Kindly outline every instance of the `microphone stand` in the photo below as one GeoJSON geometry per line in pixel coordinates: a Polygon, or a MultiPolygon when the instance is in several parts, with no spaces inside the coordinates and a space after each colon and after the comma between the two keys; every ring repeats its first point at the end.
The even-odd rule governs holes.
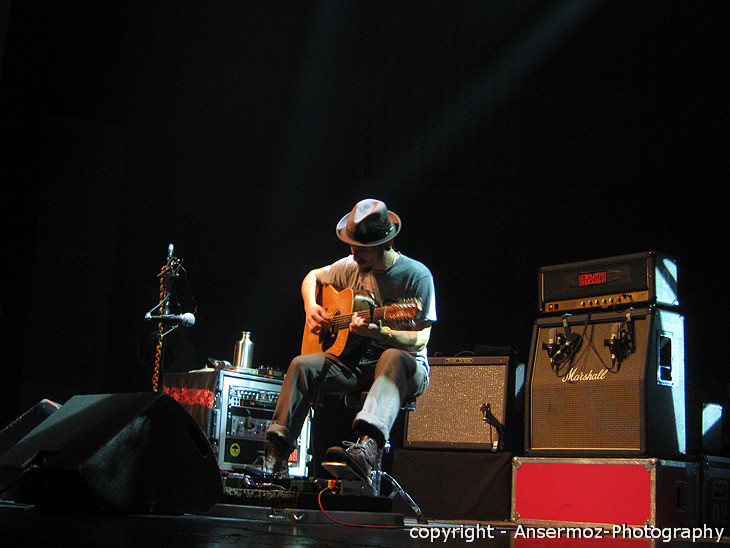
{"type": "MultiPolygon", "coordinates": [[[[169,244],[166,264],[158,275],[160,282],[160,302],[147,313],[148,315],[158,308],[161,315],[167,315],[171,312],[169,305],[173,278],[178,275],[178,271],[181,265],[181,261],[173,256],[174,244],[169,244]]],[[[157,331],[157,344],[155,354],[155,365],[153,373],[152,382],[153,392],[160,392],[159,382],[160,374],[163,370],[164,356],[164,337],[179,326],[175,325],[166,330],[165,325],[160,321],[157,331]]]]}
{"type": "MultiPolygon", "coordinates": [[[[169,295],[167,295],[161,302],[156,305],[145,314],[145,319],[150,320],[152,319],[152,314],[156,309],[161,315],[165,315],[169,314],[169,305],[167,304],[169,301],[169,295]]],[[[161,338],[168,334],[180,325],[173,325],[172,327],[163,333],[159,334],[161,338]]],[[[160,322],[158,325],[158,330],[164,325],[160,322]]]]}

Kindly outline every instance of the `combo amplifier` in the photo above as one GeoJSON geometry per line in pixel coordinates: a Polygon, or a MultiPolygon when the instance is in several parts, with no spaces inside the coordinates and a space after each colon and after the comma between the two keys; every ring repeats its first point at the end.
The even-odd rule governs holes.
{"type": "Polygon", "coordinates": [[[522,390],[524,382],[524,366],[517,364],[513,355],[500,356],[481,356],[435,357],[429,358],[430,370],[430,384],[424,394],[418,397],[415,410],[407,414],[403,447],[408,448],[447,449],[473,449],[491,451],[520,451],[522,444],[523,413],[522,390]]]}
{"type": "Polygon", "coordinates": [[[673,307],[679,304],[677,296],[677,267],[675,261],[664,255],[653,252],[645,252],[608,258],[543,267],[539,271],[539,309],[541,313],[549,314],[592,309],[614,309],[640,305],[655,305],[673,307]]]}

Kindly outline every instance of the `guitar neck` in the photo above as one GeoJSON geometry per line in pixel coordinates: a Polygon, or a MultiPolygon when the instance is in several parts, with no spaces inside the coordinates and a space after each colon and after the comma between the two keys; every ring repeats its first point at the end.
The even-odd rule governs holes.
{"type": "MultiPolygon", "coordinates": [[[[368,310],[356,311],[358,314],[371,323],[376,323],[384,318],[384,315],[386,307],[379,307],[368,310]]],[[[351,322],[354,312],[352,313],[335,315],[332,319],[331,326],[333,330],[340,330],[348,328],[351,322]]]]}

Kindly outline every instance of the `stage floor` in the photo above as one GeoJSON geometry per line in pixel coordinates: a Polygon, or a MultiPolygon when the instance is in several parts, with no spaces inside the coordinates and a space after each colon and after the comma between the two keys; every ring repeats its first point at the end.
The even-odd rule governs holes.
{"type": "MultiPolygon", "coordinates": [[[[561,534],[557,529],[521,527],[509,522],[440,521],[430,520],[428,525],[421,525],[406,515],[401,526],[362,526],[368,521],[366,514],[356,514],[361,521],[359,526],[337,524],[318,511],[294,512],[295,518],[280,511],[269,512],[262,508],[244,507],[231,511],[218,504],[211,512],[230,516],[193,515],[171,516],[147,515],[103,516],[41,512],[29,506],[3,502],[0,506],[0,534],[5,545],[14,542],[52,543],[57,546],[182,546],[201,547],[232,546],[281,547],[401,547],[434,545],[507,547],[512,546],[690,546],[718,544],[718,538],[707,538],[696,541],[630,538],[624,534],[614,535],[608,530],[604,531],[602,540],[577,538],[575,530],[568,537],[565,531],[560,538],[544,538],[550,534],[561,534]]],[[[719,543],[725,545],[730,544],[730,537],[723,537],[719,543]]],[[[584,536],[595,536],[595,532],[584,532],[584,536]]],[[[334,513],[335,517],[342,518],[344,514],[334,513]]]]}

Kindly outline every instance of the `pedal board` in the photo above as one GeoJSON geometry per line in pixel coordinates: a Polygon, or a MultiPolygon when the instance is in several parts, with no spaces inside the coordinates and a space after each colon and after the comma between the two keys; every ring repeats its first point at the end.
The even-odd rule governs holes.
{"type": "Polygon", "coordinates": [[[370,483],[369,478],[361,476],[359,473],[343,462],[323,462],[322,467],[332,474],[336,479],[352,480],[370,483]]]}
{"type": "Polygon", "coordinates": [[[340,510],[329,507],[330,501],[325,501],[324,506],[326,513],[318,509],[290,508],[275,508],[259,506],[250,506],[234,504],[217,504],[208,512],[209,516],[261,521],[269,520],[278,522],[318,524],[332,525],[334,519],[338,523],[344,523],[372,527],[401,527],[405,526],[403,514],[386,511],[371,511],[359,509],[340,510]]]}
{"type": "Polygon", "coordinates": [[[373,496],[372,489],[360,480],[334,479],[275,478],[272,474],[265,473],[259,469],[248,465],[245,470],[241,470],[237,473],[225,473],[223,479],[225,493],[234,497],[239,496],[246,490],[258,490],[267,491],[276,490],[280,492],[305,493],[317,494],[326,489],[329,495],[373,496]]]}
{"type": "Polygon", "coordinates": [[[316,510],[320,508],[320,502],[325,509],[376,512],[392,512],[392,499],[388,497],[375,497],[362,482],[345,480],[297,479],[265,479],[261,476],[249,476],[245,474],[229,474],[224,480],[224,491],[222,503],[226,505],[243,505],[255,507],[267,507],[273,509],[307,509],[316,510]]]}

